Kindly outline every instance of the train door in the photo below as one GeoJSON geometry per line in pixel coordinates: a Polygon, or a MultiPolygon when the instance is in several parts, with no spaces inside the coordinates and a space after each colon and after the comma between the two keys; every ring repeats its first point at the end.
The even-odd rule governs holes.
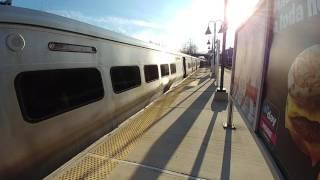
{"type": "Polygon", "coordinates": [[[186,60],[184,56],[183,59],[183,73],[184,71],[183,77],[185,78],[187,76],[186,65],[186,60]]]}

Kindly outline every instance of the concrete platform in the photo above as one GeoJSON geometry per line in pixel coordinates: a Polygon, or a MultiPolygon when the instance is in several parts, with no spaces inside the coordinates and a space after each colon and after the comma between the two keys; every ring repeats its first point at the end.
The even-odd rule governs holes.
{"type": "MultiPolygon", "coordinates": [[[[102,138],[50,175],[45,179],[114,179],[118,180],[135,179],[247,179],[255,179],[264,180],[275,179],[264,157],[252,135],[238,113],[234,113],[234,120],[237,126],[237,130],[223,130],[222,125],[227,118],[227,101],[213,101],[214,95],[216,89],[210,76],[210,71],[201,69],[171,91],[157,100],[145,109],[131,118],[111,133],[102,138]]],[[[226,71],[226,84],[229,84],[230,73],[226,71]]]]}

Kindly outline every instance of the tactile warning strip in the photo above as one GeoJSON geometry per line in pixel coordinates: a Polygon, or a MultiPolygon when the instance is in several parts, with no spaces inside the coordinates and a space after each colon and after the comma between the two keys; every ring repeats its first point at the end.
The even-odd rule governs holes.
{"type": "Polygon", "coordinates": [[[153,125],[157,122],[167,113],[172,109],[169,107],[176,99],[180,93],[184,90],[184,86],[198,79],[192,76],[179,84],[175,89],[164,95],[143,111],[134,116],[104,139],[98,144],[91,148],[87,154],[77,159],[69,165],[62,169],[55,172],[47,178],[51,179],[99,179],[106,179],[112,170],[120,162],[111,160],[111,158],[116,159],[124,159],[133,148],[143,134],[153,125]]]}
{"type": "Polygon", "coordinates": [[[56,179],[66,180],[83,179],[93,180],[102,179],[106,179],[107,175],[111,172],[114,167],[116,166],[117,162],[107,159],[100,158],[88,155],[86,155],[78,160],[76,164],[69,168],[64,171],[56,179]]]}

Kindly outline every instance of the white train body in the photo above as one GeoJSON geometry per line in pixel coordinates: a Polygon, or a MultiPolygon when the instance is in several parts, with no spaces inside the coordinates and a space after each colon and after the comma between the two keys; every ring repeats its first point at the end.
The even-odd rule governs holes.
{"type": "MultiPolygon", "coordinates": [[[[36,178],[43,177],[103,135],[116,127],[124,120],[140,110],[166,90],[171,85],[180,81],[199,67],[199,59],[180,53],[169,52],[131,38],[70,19],[42,12],[7,6],[0,6],[0,97],[1,101],[0,112],[0,178],[36,178]],[[112,68],[133,67],[139,68],[141,83],[131,88],[115,92],[115,87],[110,76],[112,68]],[[76,95],[81,97],[71,102],[74,98],[69,93],[78,89],[72,89],[66,93],[65,97],[58,97],[59,93],[55,91],[63,92],[64,86],[72,87],[72,77],[77,82],[75,87],[81,87],[78,77],[82,77],[83,87],[93,86],[91,95],[86,94],[76,95]],[[159,78],[147,83],[144,70],[145,65],[157,65],[159,78]],[[172,68],[169,75],[161,77],[161,64],[175,64],[177,73],[172,73],[172,68]],[[100,80],[87,80],[83,75],[87,71],[95,76],[100,76],[102,89],[97,87],[100,80]],[[56,74],[60,72],[69,76],[64,79],[54,80],[56,74]],[[48,97],[49,101],[42,98],[47,95],[56,95],[59,100],[55,101],[55,97],[48,97]],[[50,113],[40,112],[41,106],[50,113]],[[73,77],[72,72],[82,71],[73,77]],[[53,81],[57,87],[51,89],[53,81]],[[95,98],[89,100],[92,93],[95,98]],[[78,103],[83,99],[87,100],[83,103],[78,103]],[[56,108],[51,102],[57,103],[56,108]],[[37,100],[37,94],[41,99],[37,100]],[[184,60],[186,67],[184,71],[184,60]],[[48,76],[48,81],[44,80],[48,76]]],[[[128,86],[119,82],[118,87],[128,86]]],[[[121,78],[118,71],[118,76],[113,78],[121,78]]],[[[136,84],[138,80],[133,81],[129,81],[136,84]]]]}

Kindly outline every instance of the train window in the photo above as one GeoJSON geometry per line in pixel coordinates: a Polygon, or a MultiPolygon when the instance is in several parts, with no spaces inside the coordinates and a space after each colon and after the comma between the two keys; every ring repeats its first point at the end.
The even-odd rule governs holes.
{"type": "Polygon", "coordinates": [[[146,82],[151,82],[155,80],[158,80],[159,78],[158,65],[146,65],[144,66],[144,70],[145,78],[146,82]]]}
{"type": "Polygon", "coordinates": [[[112,67],[110,71],[113,89],[115,93],[120,93],[134,88],[141,85],[141,81],[140,70],[138,66],[118,66],[116,67],[112,67]]]}
{"type": "Polygon", "coordinates": [[[188,68],[191,68],[191,64],[189,62],[188,64],[188,68]]]}
{"type": "Polygon", "coordinates": [[[160,65],[161,71],[161,77],[168,76],[169,74],[169,65],[167,64],[162,64],[160,65]]]}
{"type": "Polygon", "coordinates": [[[38,122],[63,113],[99,100],[103,98],[104,92],[102,80],[100,72],[95,68],[77,68],[75,69],[69,69],[47,70],[33,71],[23,72],[17,75],[15,79],[15,88],[21,110],[25,120],[32,123],[38,122]]]}
{"type": "Polygon", "coordinates": [[[170,64],[171,74],[175,74],[176,72],[176,64],[170,64]]]}

